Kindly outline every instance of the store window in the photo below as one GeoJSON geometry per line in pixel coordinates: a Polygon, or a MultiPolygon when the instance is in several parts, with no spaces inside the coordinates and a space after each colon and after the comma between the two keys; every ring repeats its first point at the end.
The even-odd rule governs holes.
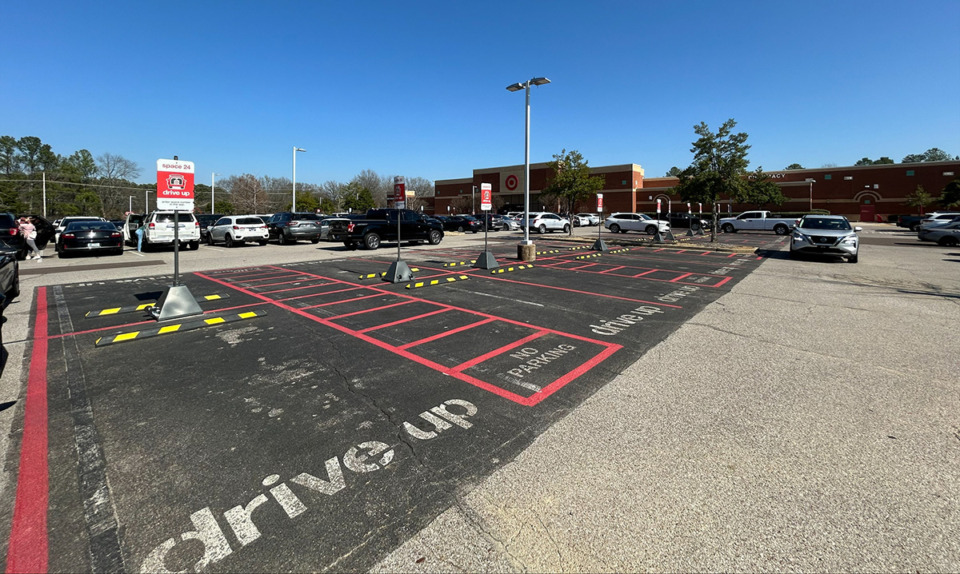
{"type": "Polygon", "coordinates": [[[832,175],[830,174],[825,174],[824,179],[826,180],[830,180],[832,179],[832,175]]]}
{"type": "Polygon", "coordinates": [[[913,170],[907,170],[906,172],[906,176],[915,176],[915,171],[913,170]]]}

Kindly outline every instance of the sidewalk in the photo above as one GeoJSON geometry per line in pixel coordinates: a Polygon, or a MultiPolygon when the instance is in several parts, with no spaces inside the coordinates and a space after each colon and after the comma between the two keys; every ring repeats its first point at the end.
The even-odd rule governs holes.
{"type": "Polygon", "coordinates": [[[862,246],[860,264],[792,260],[776,252],[759,269],[660,344],[542,436],[518,458],[481,483],[458,494],[458,503],[372,569],[377,572],[498,571],[568,572],[645,571],[960,571],[960,385],[956,376],[960,339],[955,333],[960,310],[960,254],[939,248],[862,246]]]}

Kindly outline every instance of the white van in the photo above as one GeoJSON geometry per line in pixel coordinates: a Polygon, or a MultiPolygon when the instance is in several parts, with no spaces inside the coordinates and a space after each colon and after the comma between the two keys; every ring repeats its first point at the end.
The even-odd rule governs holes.
{"type": "MultiPolygon", "coordinates": [[[[145,216],[141,214],[128,214],[123,231],[125,242],[136,246],[137,240],[136,231],[140,226],[144,227],[143,247],[158,245],[172,245],[174,241],[175,228],[173,211],[155,211],[145,216]]],[[[200,242],[200,226],[194,214],[190,212],[180,211],[178,215],[178,229],[176,230],[179,241],[180,248],[198,250],[200,242]]]]}

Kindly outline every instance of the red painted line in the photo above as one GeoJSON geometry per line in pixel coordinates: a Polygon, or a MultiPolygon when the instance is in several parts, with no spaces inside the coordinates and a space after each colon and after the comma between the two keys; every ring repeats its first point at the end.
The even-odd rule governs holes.
{"type": "MultiPolygon", "coordinates": [[[[683,307],[679,305],[675,305],[651,301],[597,293],[574,289],[537,284],[492,276],[487,279],[540,288],[549,289],[582,294],[586,294],[591,296],[640,303],[655,305],[671,308],[682,309],[683,307]]],[[[526,325],[522,323],[517,324],[526,325]]]]}
{"type": "MultiPolygon", "coordinates": [[[[301,307],[301,309],[311,309],[347,303],[355,301],[358,301],[370,298],[374,298],[384,296],[379,293],[375,293],[375,294],[334,301],[315,305],[301,307]]],[[[351,289],[344,289],[347,290],[353,290],[351,289]]]]}
{"type": "Polygon", "coordinates": [[[734,257],[738,255],[737,253],[732,253],[728,255],[727,258],[731,258],[734,257]]]}
{"type": "MultiPolygon", "coordinates": [[[[343,292],[359,290],[361,287],[349,287],[347,288],[329,291],[324,291],[295,296],[293,297],[278,298],[277,301],[288,301],[321,296],[343,292]]],[[[335,283],[327,283],[331,285],[335,283]]],[[[267,293],[273,293],[272,291],[267,293]]],[[[285,292],[286,290],[280,291],[285,292]]]]}
{"type": "Polygon", "coordinates": [[[702,256],[710,255],[713,252],[708,251],[700,254],[702,256]]]}
{"type": "Polygon", "coordinates": [[[405,344],[397,347],[399,349],[406,349],[444,338],[448,336],[490,323],[495,321],[497,319],[488,318],[483,320],[442,332],[432,336],[405,344]]]}
{"type": "Polygon", "coordinates": [[[680,275],[673,279],[669,280],[669,282],[677,282],[688,277],[693,275],[693,273],[685,273],[680,275]]]}
{"type": "Polygon", "coordinates": [[[660,271],[660,269],[651,269],[642,273],[631,275],[630,277],[636,278],[641,277],[648,274],[654,273],[660,271]]]}
{"type": "MultiPolygon", "coordinates": [[[[325,283],[320,285],[314,284],[297,287],[267,291],[258,291],[258,293],[265,295],[276,293],[281,293],[291,291],[320,287],[320,286],[333,284],[335,283],[325,283]]],[[[254,287],[259,288],[259,285],[254,287]]]]}
{"type": "Polygon", "coordinates": [[[728,277],[724,277],[721,281],[714,285],[712,286],[715,287],[719,287],[723,285],[729,281],[732,280],[732,276],[726,276],[728,277]]]}
{"type": "Polygon", "coordinates": [[[398,306],[419,302],[414,300],[405,300],[393,304],[370,308],[326,318],[327,321],[333,321],[352,316],[373,312],[398,306]]]}
{"type": "Polygon", "coordinates": [[[451,310],[450,308],[442,308],[433,311],[410,317],[378,325],[356,330],[357,333],[365,333],[411,322],[423,318],[447,312],[451,310]]]}
{"type": "Polygon", "coordinates": [[[48,500],[48,434],[47,373],[48,327],[47,294],[46,287],[39,287],[36,296],[36,316],[34,326],[34,339],[29,369],[23,425],[23,432],[15,503],[7,554],[6,573],[47,572],[49,554],[47,524],[48,500]]]}
{"type": "Polygon", "coordinates": [[[232,281],[240,283],[248,283],[286,277],[296,276],[296,273],[289,270],[283,270],[283,272],[275,272],[271,274],[261,274],[260,276],[256,276],[243,278],[231,278],[232,281]]]}
{"type": "Polygon", "coordinates": [[[453,367],[454,372],[460,372],[487,360],[500,355],[506,352],[546,335],[547,331],[538,331],[530,335],[498,348],[453,367]]]}
{"type": "Polygon", "coordinates": [[[602,271],[600,271],[601,274],[619,270],[625,268],[625,266],[618,266],[602,271]]]}
{"type": "MultiPolygon", "coordinates": [[[[287,281],[284,281],[275,283],[263,284],[256,285],[257,288],[272,287],[272,286],[289,284],[294,283],[305,281],[313,280],[315,279],[305,279],[302,277],[301,277],[287,281]]],[[[324,283],[323,285],[328,283],[324,283]]]]}
{"type": "MultiPolygon", "coordinates": [[[[194,274],[268,303],[314,322],[322,324],[392,353],[506,399],[525,406],[534,406],[561,388],[567,383],[615,352],[622,349],[622,345],[602,341],[550,329],[539,328],[517,321],[457,307],[447,306],[442,307],[530,329],[536,328],[539,333],[549,333],[572,339],[579,340],[605,348],[602,352],[577,369],[558,379],[533,396],[526,397],[435,362],[395,346],[332,321],[268,298],[244,288],[202,273],[194,274]]],[[[440,306],[440,304],[418,299],[408,295],[393,293],[385,290],[367,286],[369,290],[406,299],[410,302],[427,303],[440,306]]],[[[646,303],[650,302],[620,297],[609,297],[618,299],[646,303]]],[[[527,283],[497,278],[497,280],[519,284],[532,285],[527,283]]],[[[679,308],[679,306],[656,303],[661,306],[679,308]]],[[[362,286],[343,281],[347,285],[362,286]]],[[[373,309],[366,312],[379,310],[373,309]]],[[[573,290],[558,288],[569,291],[573,290]]]]}

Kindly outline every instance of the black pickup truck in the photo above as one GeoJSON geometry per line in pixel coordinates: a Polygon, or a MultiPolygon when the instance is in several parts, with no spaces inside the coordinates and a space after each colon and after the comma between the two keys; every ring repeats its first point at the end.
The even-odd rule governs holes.
{"type": "Polygon", "coordinates": [[[396,242],[398,238],[398,210],[401,215],[399,228],[401,241],[419,242],[426,241],[433,245],[439,244],[445,235],[441,223],[418,212],[412,210],[382,209],[370,209],[364,219],[341,219],[331,220],[328,237],[335,241],[341,241],[349,249],[356,249],[359,244],[367,249],[376,250],[382,242],[396,242]]]}

